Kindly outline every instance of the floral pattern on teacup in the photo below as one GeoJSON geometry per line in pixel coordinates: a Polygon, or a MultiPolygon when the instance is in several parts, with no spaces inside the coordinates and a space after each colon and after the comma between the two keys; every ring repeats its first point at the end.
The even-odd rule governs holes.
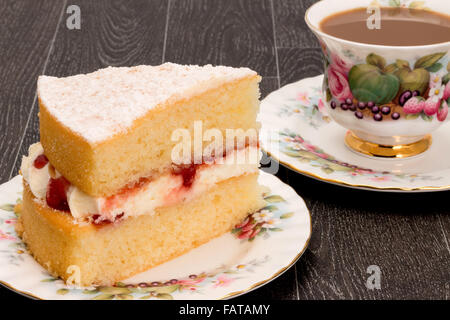
{"type": "MultiPolygon", "coordinates": [[[[376,121],[406,119],[411,120],[419,118],[429,122],[435,118],[441,122],[447,118],[450,101],[450,64],[448,54],[445,49],[424,55],[413,60],[406,61],[400,57],[384,57],[379,54],[371,53],[363,56],[347,47],[329,49],[325,42],[319,39],[325,59],[324,88],[329,106],[333,109],[355,113],[354,114],[357,119],[367,119],[376,121]]],[[[378,6],[430,10],[426,1],[408,0],[375,0],[371,2],[371,6],[378,6]]]]}
{"type": "Polygon", "coordinates": [[[352,65],[350,60],[346,59],[344,54],[340,55],[324,51],[326,62],[326,69],[324,81],[324,88],[329,106],[334,109],[351,112],[359,119],[372,119],[376,121],[405,119],[409,120],[418,118],[420,116],[423,120],[432,121],[434,116],[441,122],[445,120],[448,114],[448,104],[450,104],[450,63],[446,52],[439,52],[421,57],[411,62],[399,59],[388,62],[385,58],[374,53],[367,55],[365,61],[352,65]]]}
{"type": "Polygon", "coordinates": [[[382,6],[398,7],[416,9],[425,9],[429,10],[429,9],[426,5],[426,1],[410,0],[373,0],[371,4],[373,6],[379,6],[384,5],[382,6]]]}

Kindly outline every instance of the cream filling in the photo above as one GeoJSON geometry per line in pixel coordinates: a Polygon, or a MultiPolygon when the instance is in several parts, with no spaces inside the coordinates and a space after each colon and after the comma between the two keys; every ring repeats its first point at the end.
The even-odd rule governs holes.
{"type": "Polygon", "coordinates": [[[43,146],[39,143],[35,143],[30,146],[28,151],[30,156],[22,158],[21,169],[21,173],[23,177],[27,182],[29,186],[31,191],[36,198],[42,199],[46,199],[46,194],[48,182],[50,178],[49,167],[49,162],[43,168],[39,169],[35,168],[33,164],[34,160],[40,155],[44,153],[43,146]]]}
{"type": "MultiPolygon", "coordinates": [[[[71,184],[67,192],[67,199],[71,214],[77,221],[92,221],[92,216],[97,215],[96,220],[105,220],[114,221],[118,215],[121,218],[146,214],[153,214],[156,208],[170,205],[189,200],[202,193],[222,181],[245,174],[258,173],[258,163],[250,161],[258,151],[257,147],[251,146],[243,149],[229,152],[224,159],[215,160],[214,163],[198,166],[192,186],[184,187],[182,176],[170,173],[144,183],[140,186],[119,193],[110,197],[91,197],[71,184]]],[[[23,157],[21,169],[22,175],[29,185],[31,191],[36,198],[45,199],[48,183],[50,178],[49,163],[40,169],[34,168],[33,161],[44,152],[39,142],[30,146],[28,157],[23,157]]]]}

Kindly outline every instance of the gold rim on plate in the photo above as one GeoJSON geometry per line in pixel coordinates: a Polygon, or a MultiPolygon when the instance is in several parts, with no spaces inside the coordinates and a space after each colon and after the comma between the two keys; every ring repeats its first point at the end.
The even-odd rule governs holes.
{"type": "Polygon", "coordinates": [[[28,292],[19,290],[19,289],[13,287],[13,286],[8,283],[1,280],[0,281],[0,285],[1,285],[10,290],[17,293],[29,298],[37,300],[45,300],[28,292]]]}
{"type": "Polygon", "coordinates": [[[255,284],[244,290],[232,292],[216,300],[222,300],[227,299],[248,293],[264,285],[265,284],[270,282],[280,276],[296,263],[304,253],[308,247],[311,238],[312,230],[312,218],[308,208],[305,203],[305,207],[309,217],[310,226],[308,239],[307,239],[303,248],[291,262],[286,266],[281,269],[275,273],[270,277],[255,284]]]}
{"type": "MultiPolygon", "coordinates": [[[[312,219],[311,214],[303,199],[298,194],[293,188],[289,186],[302,200],[307,213],[309,217],[309,234],[304,246],[301,250],[291,262],[287,265],[276,272],[270,277],[264,280],[258,282],[243,290],[232,292],[215,300],[223,300],[239,296],[245,294],[258,288],[270,282],[280,276],[296,263],[304,253],[308,247],[310,242],[312,231],[312,219]]],[[[0,285],[2,285],[6,288],[12,291],[22,295],[26,297],[38,300],[47,300],[37,296],[26,291],[19,290],[8,283],[0,280],[0,285]]]]}
{"type": "MultiPolygon", "coordinates": [[[[279,270],[270,277],[264,280],[258,282],[254,284],[248,288],[244,290],[232,292],[220,298],[215,300],[223,300],[228,299],[242,295],[250,292],[264,285],[265,284],[270,282],[280,276],[296,263],[304,253],[308,247],[311,238],[312,230],[312,224],[311,215],[307,207],[305,206],[308,214],[310,218],[310,229],[308,238],[303,248],[291,262],[286,266],[279,270]]],[[[4,286],[5,288],[29,298],[37,300],[46,300],[28,292],[19,290],[8,283],[0,280],[0,284],[4,286]]]]}

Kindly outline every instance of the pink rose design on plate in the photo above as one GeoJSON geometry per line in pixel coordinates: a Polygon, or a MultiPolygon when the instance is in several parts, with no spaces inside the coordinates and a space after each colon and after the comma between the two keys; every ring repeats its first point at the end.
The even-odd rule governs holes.
{"type": "Polygon", "coordinates": [[[343,59],[339,56],[336,54],[331,54],[332,64],[335,69],[336,70],[343,74],[347,77],[348,74],[353,65],[349,62],[343,59]]]}
{"type": "Polygon", "coordinates": [[[299,92],[297,96],[297,100],[298,100],[303,103],[305,104],[309,104],[310,101],[309,100],[308,93],[306,92],[299,92]]]}
{"type": "Polygon", "coordinates": [[[346,74],[344,74],[334,67],[332,64],[328,69],[328,85],[331,93],[334,97],[340,101],[344,101],[349,98],[350,99],[354,99],[351,92],[346,74]]]}
{"type": "Polygon", "coordinates": [[[318,104],[318,108],[321,113],[325,115],[327,115],[327,111],[326,110],[325,105],[322,99],[319,99],[318,104]]]}
{"type": "Polygon", "coordinates": [[[4,221],[4,223],[9,224],[15,224],[17,221],[17,219],[13,219],[15,218],[11,219],[8,219],[4,221]]]}
{"type": "Polygon", "coordinates": [[[205,280],[205,277],[195,277],[197,278],[193,278],[181,280],[176,281],[178,282],[176,283],[182,286],[179,289],[180,291],[187,290],[195,291],[198,284],[199,284],[205,280]]]}
{"type": "Polygon", "coordinates": [[[0,230],[0,240],[16,240],[15,237],[12,236],[0,230]]]}
{"type": "Polygon", "coordinates": [[[225,275],[220,275],[214,282],[214,283],[213,287],[215,288],[220,287],[224,287],[228,285],[230,283],[234,281],[234,279],[230,278],[225,275]]]}
{"type": "Polygon", "coordinates": [[[179,280],[177,283],[184,286],[193,286],[202,282],[204,279],[203,277],[199,277],[197,278],[191,279],[179,280]]]}

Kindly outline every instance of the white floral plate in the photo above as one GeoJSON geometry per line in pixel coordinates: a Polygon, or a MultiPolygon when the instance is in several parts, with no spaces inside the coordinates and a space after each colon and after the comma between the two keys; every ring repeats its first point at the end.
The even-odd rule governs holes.
{"type": "Polygon", "coordinates": [[[265,208],[251,215],[231,232],[213,240],[178,258],[109,287],[75,288],[66,286],[61,280],[51,277],[32,257],[14,231],[16,216],[14,209],[15,202],[20,202],[22,188],[20,175],[0,186],[0,283],[9,288],[30,297],[44,299],[218,299],[236,296],[250,291],[274,279],[295,263],[306,249],[311,235],[311,217],[303,200],[294,190],[274,176],[261,171],[260,180],[261,185],[270,186],[270,192],[264,196],[268,204],[265,208]]]}
{"type": "Polygon", "coordinates": [[[321,91],[323,75],[311,78],[307,78],[285,86],[271,93],[262,101],[259,119],[262,125],[261,134],[262,147],[265,151],[282,164],[298,172],[320,180],[340,185],[370,190],[407,192],[449,190],[450,186],[450,124],[444,124],[432,134],[433,142],[429,150],[420,155],[405,159],[384,159],[367,157],[352,151],[345,145],[344,140],[346,129],[333,122],[326,113],[321,91]]]}

